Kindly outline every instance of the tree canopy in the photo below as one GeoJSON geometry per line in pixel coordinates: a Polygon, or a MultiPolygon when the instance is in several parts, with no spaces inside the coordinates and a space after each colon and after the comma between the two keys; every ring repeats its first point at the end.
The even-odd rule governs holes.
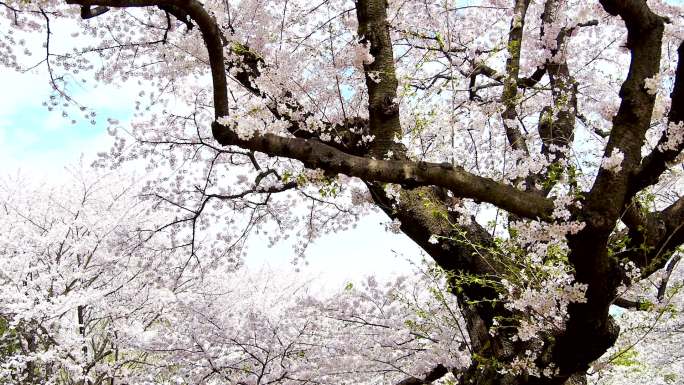
{"type": "Polygon", "coordinates": [[[3,286],[16,288],[0,304],[5,360],[0,381],[37,382],[239,384],[380,382],[407,385],[443,381],[464,384],[558,384],[609,381],[600,375],[613,365],[654,362],[665,372],[649,371],[648,381],[678,382],[684,374],[666,369],[682,348],[664,356],[635,347],[638,341],[658,341],[682,331],[679,262],[684,241],[683,155],[684,144],[684,10],[674,2],[632,0],[322,1],[73,0],[3,1],[2,65],[19,71],[44,66],[54,93],[45,106],[72,114],[98,115],[73,93],[76,82],[134,84],[141,89],[131,121],[108,120],[115,144],[93,166],[108,169],[142,164],[151,175],[139,194],[129,192],[93,198],[89,192],[101,182],[80,183],[82,188],[40,199],[6,187],[2,221],[8,235],[1,255],[10,269],[0,275],[3,286]],[[245,242],[253,232],[266,232],[274,243],[294,236],[298,256],[320,235],[348,228],[373,209],[388,216],[387,230],[404,233],[432,260],[417,276],[384,286],[371,278],[328,299],[299,294],[294,286],[270,287],[235,274],[246,254],[245,242]],[[60,323],[67,316],[79,331],[61,342],[60,323]],[[623,309],[623,336],[615,318],[617,306],[623,309]],[[42,43],[37,52],[26,42],[37,39],[42,43]],[[230,276],[243,286],[232,289],[230,276]]]}

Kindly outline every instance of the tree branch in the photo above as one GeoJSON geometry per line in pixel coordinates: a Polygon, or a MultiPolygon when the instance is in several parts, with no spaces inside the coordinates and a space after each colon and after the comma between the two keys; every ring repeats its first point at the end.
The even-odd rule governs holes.
{"type": "Polygon", "coordinates": [[[526,218],[535,219],[550,220],[554,205],[552,200],[530,194],[493,180],[472,174],[459,167],[453,167],[449,164],[392,160],[379,160],[351,155],[314,139],[287,138],[271,134],[256,134],[249,139],[241,138],[231,129],[214,121],[212,125],[213,135],[221,145],[233,145],[254,151],[263,152],[272,156],[279,156],[299,160],[308,168],[319,168],[329,172],[338,173],[358,177],[364,180],[402,184],[407,187],[434,185],[443,187],[452,191],[457,197],[470,198],[478,201],[491,203],[503,209],[526,218]]]}
{"type": "MultiPolygon", "coordinates": [[[[541,153],[546,156],[553,155],[555,164],[541,173],[533,176],[532,180],[536,182],[541,179],[548,180],[549,173],[561,165],[566,156],[566,150],[572,143],[574,138],[575,124],[577,112],[577,82],[571,74],[567,61],[563,52],[566,38],[574,28],[562,28],[555,37],[555,47],[546,47],[553,56],[553,60],[546,60],[543,67],[538,68],[533,76],[544,76],[542,70],[548,73],[551,89],[553,105],[544,107],[539,116],[538,130],[542,143],[541,153]],[[557,57],[560,53],[561,57],[557,57]]],[[[541,37],[545,35],[549,25],[557,21],[558,0],[547,0],[542,15],[541,37]]],[[[546,196],[554,185],[553,181],[543,186],[542,193],[546,196]]],[[[528,186],[528,191],[533,186],[528,186]]]]}
{"type": "Polygon", "coordinates": [[[640,301],[635,301],[627,299],[622,297],[617,297],[613,303],[613,305],[626,309],[639,310],[643,309],[645,305],[645,303],[640,301]]]}
{"type": "Polygon", "coordinates": [[[401,135],[401,129],[396,90],[399,84],[396,78],[392,43],[387,18],[387,0],[358,0],[356,6],[358,25],[358,34],[361,38],[360,44],[368,45],[370,54],[374,57],[371,63],[364,62],[365,81],[368,92],[368,103],[370,132],[376,137],[371,145],[370,155],[379,158],[384,158],[387,151],[396,149],[395,136],[401,135]]]}
{"type": "Polygon", "coordinates": [[[517,126],[517,114],[516,107],[518,103],[517,96],[518,81],[520,68],[520,60],[525,19],[530,0],[516,0],[510,27],[508,43],[508,51],[509,57],[506,63],[506,75],[504,78],[504,89],[502,95],[502,100],[505,106],[505,110],[502,114],[503,123],[509,143],[513,149],[521,151],[528,156],[529,152],[525,139],[517,126]]]}
{"type": "Polygon", "coordinates": [[[657,295],[657,299],[662,302],[665,297],[666,292],[668,283],[672,273],[677,264],[679,263],[682,257],[681,252],[673,257],[667,265],[664,276],[663,276],[659,286],[658,287],[657,295]]]}
{"type": "Polygon", "coordinates": [[[622,86],[619,94],[622,100],[617,114],[613,119],[613,128],[603,155],[608,158],[615,151],[620,151],[625,155],[621,165],[623,172],[617,173],[601,168],[590,192],[587,204],[588,209],[600,213],[596,218],[600,217],[601,224],[597,223],[603,232],[609,232],[613,225],[613,220],[617,219],[624,206],[636,192],[628,186],[631,176],[638,167],[641,160],[641,149],[645,139],[645,133],[649,128],[655,100],[655,96],[645,89],[645,80],[653,77],[659,72],[664,19],[652,12],[646,2],[635,0],[622,1],[612,0],[599,1],[610,15],[620,15],[624,21],[627,29],[627,47],[631,53],[631,60],[628,75],[622,86]]]}
{"type": "MultiPolygon", "coordinates": [[[[553,104],[550,116],[542,116],[539,125],[539,133],[543,142],[542,153],[546,155],[555,154],[557,161],[565,157],[563,149],[568,147],[573,142],[575,122],[577,110],[577,83],[570,73],[564,54],[562,59],[546,61],[545,66],[549,77],[552,90],[553,104]]],[[[542,37],[546,31],[544,27],[556,21],[556,9],[558,5],[558,0],[550,0],[545,3],[544,11],[542,15],[542,37]]],[[[570,32],[566,29],[562,29],[555,38],[556,47],[548,47],[552,55],[556,57],[563,48],[566,38],[570,32]]]]}
{"type": "Polygon", "coordinates": [[[620,259],[628,259],[641,269],[641,276],[645,278],[664,267],[671,259],[676,249],[684,243],[684,196],[665,209],[659,212],[647,213],[634,202],[628,207],[622,220],[627,226],[629,230],[628,234],[629,240],[625,250],[615,255],[620,259]]]}
{"type": "Polygon", "coordinates": [[[225,64],[224,63],[222,34],[213,17],[207,12],[199,1],[195,0],[66,0],[66,4],[77,4],[83,6],[101,6],[125,8],[130,7],[147,7],[152,6],[165,7],[172,6],[185,11],[199,27],[208,53],[212,76],[215,116],[217,118],[229,115],[228,102],[228,96],[225,64]]]}
{"type": "MultiPolygon", "coordinates": [[[[684,149],[684,141],[671,145],[667,145],[674,133],[670,132],[666,129],[655,148],[651,153],[644,158],[633,180],[631,189],[633,194],[657,182],[660,176],[684,149]]],[[[670,126],[684,122],[684,42],[680,44],[678,51],[678,62],[674,86],[671,96],[671,107],[668,118],[670,126]]]]}

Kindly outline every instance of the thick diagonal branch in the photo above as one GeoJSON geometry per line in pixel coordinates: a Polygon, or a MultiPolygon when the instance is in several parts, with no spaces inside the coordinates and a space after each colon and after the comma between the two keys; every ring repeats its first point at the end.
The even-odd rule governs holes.
{"type": "Polygon", "coordinates": [[[223,126],[215,122],[212,126],[214,137],[223,145],[233,145],[254,151],[262,152],[272,156],[279,156],[299,160],[308,168],[319,168],[328,172],[337,173],[358,177],[364,180],[402,184],[408,187],[435,185],[451,190],[456,196],[489,203],[522,217],[533,219],[550,219],[554,201],[521,191],[511,186],[469,173],[462,168],[444,164],[422,162],[391,160],[379,160],[351,155],[314,139],[287,138],[272,134],[256,134],[248,139],[239,137],[231,128],[223,126]]]}
{"type": "Polygon", "coordinates": [[[621,103],[618,111],[613,120],[613,127],[604,154],[607,158],[617,150],[624,154],[624,159],[621,164],[622,172],[617,173],[601,168],[587,199],[587,210],[597,213],[591,217],[599,219],[593,225],[600,227],[603,233],[610,232],[614,223],[635,191],[629,188],[630,179],[641,162],[641,149],[645,140],[645,135],[650,126],[655,99],[655,95],[645,88],[646,79],[653,78],[659,71],[664,20],[649,9],[647,2],[635,0],[627,1],[604,0],[600,2],[611,15],[620,15],[625,22],[627,30],[627,46],[632,54],[628,75],[620,90],[621,103]]]}

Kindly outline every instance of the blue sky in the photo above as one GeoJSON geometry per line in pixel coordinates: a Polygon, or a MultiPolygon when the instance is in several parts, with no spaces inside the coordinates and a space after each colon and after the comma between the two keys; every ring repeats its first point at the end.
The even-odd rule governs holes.
{"type": "Polygon", "coordinates": [[[0,157],[3,165],[2,172],[21,169],[23,174],[40,178],[57,174],[65,165],[77,163],[82,153],[90,156],[96,152],[107,150],[109,146],[109,139],[106,133],[106,117],[111,116],[123,120],[130,116],[130,99],[123,97],[127,92],[111,87],[86,88],[75,90],[74,94],[76,98],[85,100],[98,111],[97,124],[93,126],[78,108],[67,108],[71,117],[62,117],[63,108],[58,107],[51,111],[41,104],[49,100],[51,90],[45,73],[36,71],[22,74],[11,71],[1,71],[0,76],[0,85],[12,91],[0,93],[0,157]],[[72,118],[76,120],[76,124],[71,123],[72,118]]]}

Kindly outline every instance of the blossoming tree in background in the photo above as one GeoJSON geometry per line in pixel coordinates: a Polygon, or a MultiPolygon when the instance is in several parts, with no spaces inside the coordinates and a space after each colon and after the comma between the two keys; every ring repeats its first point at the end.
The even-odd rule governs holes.
{"type": "Polygon", "coordinates": [[[153,222],[141,213],[144,204],[133,196],[125,182],[112,174],[100,181],[90,176],[74,175],[70,186],[37,189],[25,181],[4,182],[0,187],[0,200],[3,210],[0,220],[3,231],[0,278],[1,297],[0,306],[2,361],[0,368],[0,384],[81,383],[85,377],[92,383],[103,383],[124,362],[137,359],[142,352],[130,352],[121,341],[126,339],[122,324],[144,325],[162,308],[159,296],[169,281],[182,279],[186,282],[194,281],[173,258],[172,248],[153,243],[139,230],[149,228],[153,222]]]}
{"type": "Polygon", "coordinates": [[[134,189],[120,176],[113,174],[101,176],[76,175],[68,181],[74,185],[35,190],[23,182],[4,182],[1,192],[3,237],[0,315],[0,384],[218,383],[335,382],[387,379],[430,370],[432,362],[444,363],[433,376],[443,376],[449,367],[462,367],[470,358],[463,350],[464,336],[455,298],[445,295],[445,278],[433,269],[411,279],[401,278],[383,285],[371,277],[357,289],[352,283],[335,296],[311,296],[304,284],[262,272],[247,272],[230,262],[208,268],[190,254],[180,252],[173,239],[159,239],[153,228],[163,220],[146,202],[134,196],[134,189]]]}
{"type": "MultiPolygon", "coordinates": [[[[315,373],[316,381],[340,383],[340,375],[378,377],[386,382],[425,383],[450,375],[463,384],[557,384],[586,382],[586,375],[626,357],[624,349],[590,371],[590,366],[616,344],[620,331],[609,311],[612,305],[670,315],[676,308],[667,304],[680,286],[671,283],[684,239],[684,207],[681,154],[684,144],[684,79],[682,9],[673,2],[630,0],[576,1],[572,0],[394,1],[379,0],[325,1],[66,0],[5,2],[3,65],[18,69],[46,65],[55,94],[47,107],[89,112],[87,103],[72,96],[73,81],[85,72],[95,72],[95,82],[120,83],[135,81],[143,90],[133,103],[137,111],[130,125],[110,120],[116,144],[97,164],[104,167],[142,161],[150,171],[159,173],[142,192],[167,221],[150,230],[206,269],[241,261],[248,236],[263,231],[274,243],[292,236],[299,256],[321,234],[349,227],[373,207],[389,216],[388,229],[406,234],[440,267],[450,298],[434,297],[458,303],[457,321],[443,324],[460,332],[461,339],[422,333],[415,320],[405,319],[409,341],[432,341],[423,347],[407,346],[407,360],[428,349],[435,353],[411,368],[395,363],[402,351],[399,336],[392,337],[396,346],[378,341],[379,357],[370,338],[347,349],[355,360],[334,359],[334,347],[311,340],[304,345],[322,347],[316,358],[331,358],[327,363],[306,359],[309,369],[289,369],[265,381],[263,374],[274,356],[289,360],[295,352],[312,357],[301,348],[262,347],[278,340],[274,323],[240,320],[255,331],[251,346],[234,336],[225,340],[257,361],[232,363],[228,372],[218,367],[201,377],[179,377],[178,382],[236,383],[305,382],[315,380],[300,373],[315,373]],[[85,45],[58,52],[53,43],[70,37],[57,32],[66,24],[85,45]],[[43,36],[43,45],[37,53],[25,47],[25,36],[43,36]],[[365,363],[383,362],[394,369],[365,368],[365,363]]],[[[316,308],[338,321],[394,330],[390,325],[347,314],[342,303],[336,312],[323,303],[316,308]]],[[[301,334],[296,341],[322,337],[313,329],[326,322],[307,323],[304,317],[277,329],[301,334]]],[[[198,344],[199,354],[213,346],[215,359],[234,359],[217,337],[198,344]]],[[[200,321],[189,314],[172,319],[195,331],[200,321]]],[[[219,331],[225,313],[202,312],[219,331]]],[[[433,321],[439,312],[414,310],[433,321]]],[[[395,296],[371,301],[379,309],[395,296]]],[[[178,347],[180,362],[192,357],[178,347]]],[[[165,381],[171,372],[145,381],[165,381]]],[[[676,319],[664,333],[678,328],[676,319]]],[[[165,368],[184,368],[181,362],[165,368]]]]}

